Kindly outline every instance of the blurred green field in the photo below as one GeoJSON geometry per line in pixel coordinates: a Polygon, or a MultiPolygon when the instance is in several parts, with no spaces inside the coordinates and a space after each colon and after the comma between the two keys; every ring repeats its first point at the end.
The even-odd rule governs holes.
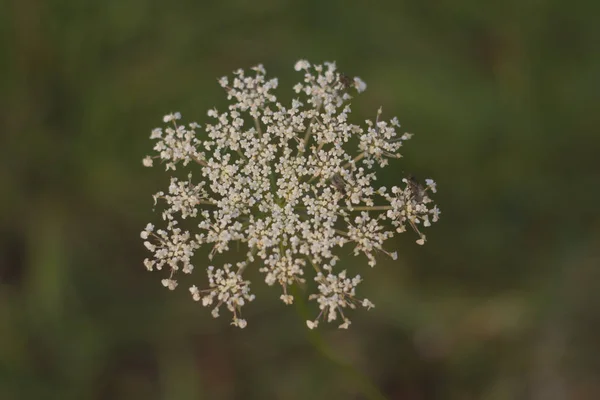
{"type": "MultiPolygon", "coordinates": [[[[525,399],[600,399],[600,223],[598,207],[600,200],[600,2],[543,0],[396,2],[303,1],[144,1],[8,0],[1,3],[0,25],[0,399],[364,399],[357,370],[391,399],[525,399]],[[244,310],[250,325],[243,331],[229,326],[228,316],[212,319],[208,310],[193,302],[184,287],[171,293],[160,286],[161,274],[147,272],[141,262],[148,255],[138,235],[147,222],[158,222],[150,195],[168,186],[169,176],[158,169],[143,169],[141,159],[151,151],[150,132],[167,112],[181,111],[186,119],[205,123],[208,108],[227,106],[216,78],[263,62],[269,75],[281,78],[278,92],[285,99],[297,77],[292,65],[302,57],[314,62],[336,61],[341,70],[366,81],[369,89],[353,101],[354,123],[373,118],[380,104],[388,117],[395,115],[414,137],[403,149],[404,157],[386,170],[381,183],[390,184],[407,172],[437,180],[441,220],[428,231],[428,244],[418,247],[409,232],[396,239],[399,261],[381,260],[373,271],[353,256],[342,260],[365,277],[360,293],[378,305],[374,310],[354,312],[349,332],[323,324],[319,329],[324,344],[356,372],[332,362],[316,349],[301,317],[278,301],[279,291],[254,280],[257,300],[244,310]]],[[[202,254],[198,255],[196,280],[202,280],[202,254]]]]}

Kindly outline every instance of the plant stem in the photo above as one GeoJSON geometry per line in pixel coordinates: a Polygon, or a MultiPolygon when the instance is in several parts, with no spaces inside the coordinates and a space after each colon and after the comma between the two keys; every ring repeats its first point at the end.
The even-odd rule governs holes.
{"type": "MultiPolygon", "coordinates": [[[[388,400],[368,377],[357,369],[350,363],[337,356],[322,337],[317,329],[308,330],[308,340],[317,351],[319,353],[343,372],[349,379],[349,381],[354,382],[358,389],[367,399],[374,400],[388,400]]],[[[297,285],[292,285],[291,289],[298,313],[304,321],[310,319],[306,304],[303,297],[298,292],[297,285]]]]}

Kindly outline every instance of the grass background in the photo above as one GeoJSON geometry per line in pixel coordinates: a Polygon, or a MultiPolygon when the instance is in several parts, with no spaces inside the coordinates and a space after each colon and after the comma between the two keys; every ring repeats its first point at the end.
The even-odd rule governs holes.
{"type": "Polygon", "coordinates": [[[225,98],[215,78],[262,62],[270,75],[280,77],[280,94],[295,82],[294,62],[301,57],[316,62],[335,60],[342,71],[367,81],[368,90],[353,101],[354,123],[373,117],[380,104],[388,117],[395,115],[415,136],[404,148],[404,158],[387,169],[381,181],[391,184],[407,171],[439,182],[436,200],[443,212],[440,222],[428,231],[428,244],[420,248],[408,232],[393,243],[400,255],[398,262],[382,261],[371,271],[362,260],[347,257],[342,261],[365,277],[360,293],[378,305],[372,312],[354,312],[351,331],[320,328],[323,343],[373,382],[389,399],[600,399],[600,312],[599,130],[600,78],[600,2],[551,0],[459,1],[178,1],[106,0],[99,2],[68,0],[3,0],[0,7],[0,399],[362,399],[359,382],[348,370],[328,360],[312,345],[300,315],[277,300],[279,292],[254,280],[258,298],[245,312],[250,325],[243,331],[229,327],[227,318],[214,319],[183,290],[169,292],[160,287],[160,274],[147,272],[141,262],[147,255],[138,234],[148,221],[158,222],[150,195],[169,185],[166,173],[142,168],[141,158],[150,152],[149,134],[165,113],[176,111],[203,124],[207,108],[226,106],[225,98]]]}

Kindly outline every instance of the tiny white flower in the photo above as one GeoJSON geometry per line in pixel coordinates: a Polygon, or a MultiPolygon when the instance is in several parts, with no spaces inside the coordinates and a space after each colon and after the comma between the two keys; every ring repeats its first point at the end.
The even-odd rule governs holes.
{"type": "Polygon", "coordinates": [[[293,304],[293,296],[289,295],[281,295],[280,298],[285,304],[289,305],[293,304]]]}
{"type": "Polygon", "coordinates": [[[436,193],[436,182],[431,179],[426,179],[425,181],[427,186],[430,188],[433,193],[436,193]]]}
{"type": "Polygon", "coordinates": [[[201,298],[200,292],[196,286],[194,285],[190,287],[189,290],[194,300],[195,301],[199,301],[201,298]]]}
{"type": "Polygon", "coordinates": [[[348,329],[351,322],[349,319],[345,319],[343,323],[337,327],[340,329],[348,329]]]}
{"type": "Polygon", "coordinates": [[[173,290],[176,288],[177,284],[177,283],[175,280],[171,279],[163,279],[161,282],[163,286],[167,287],[169,290],[173,290]]]}
{"type": "Polygon", "coordinates": [[[354,80],[355,86],[358,92],[360,93],[365,91],[367,87],[366,83],[359,78],[360,77],[355,77],[354,80]]]}
{"type": "Polygon", "coordinates": [[[298,71],[305,69],[307,69],[310,67],[310,63],[308,61],[304,60],[300,60],[298,61],[297,61],[294,67],[295,70],[298,71]]]}
{"type": "Polygon", "coordinates": [[[374,308],[375,306],[374,304],[367,299],[364,299],[362,303],[362,306],[368,309],[374,308]]]}
{"type": "Polygon", "coordinates": [[[144,261],[144,264],[148,271],[152,271],[154,266],[155,262],[156,261],[152,260],[146,258],[144,261]]]}
{"type": "Polygon", "coordinates": [[[311,330],[316,328],[317,326],[318,328],[318,322],[317,320],[313,321],[307,320],[306,323],[308,328],[311,329],[311,330]]]}
{"type": "Polygon", "coordinates": [[[153,161],[151,157],[149,156],[148,156],[143,159],[143,166],[148,167],[152,167],[153,165],[153,161]]]}
{"type": "Polygon", "coordinates": [[[162,137],[162,128],[156,128],[152,130],[151,134],[150,139],[158,139],[162,137]]]}
{"type": "Polygon", "coordinates": [[[236,326],[242,329],[246,327],[247,325],[247,321],[244,319],[235,319],[232,323],[232,325],[236,326]]]}

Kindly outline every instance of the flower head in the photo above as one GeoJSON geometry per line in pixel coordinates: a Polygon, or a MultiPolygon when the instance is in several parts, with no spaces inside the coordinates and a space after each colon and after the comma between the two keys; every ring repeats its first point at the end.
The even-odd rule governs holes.
{"type": "Polygon", "coordinates": [[[162,215],[166,228],[156,230],[151,223],[140,233],[145,245],[154,256],[143,263],[150,270],[168,267],[170,275],[162,284],[170,289],[176,289],[176,272],[192,273],[192,257],[200,246],[210,246],[209,259],[228,250],[235,241],[245,249],[245,257],[235,266],[207,267],[208,285],[205,290],[190,286],[191,297],[205,306],[214,306],[212,314],[217,317],[223,305],[233,314],[232,324],[241,328],[248,324],[241,317],[241,307],[254,299],[249,282],[242,277],[245,269],[255,267],[264,274],[267,285],[279,284],[282,289],[281,300],[289,305],[295,299],[288,289],[292,284],[305,282],[306,269],[314,269],[316,290],[308,299],[316,301],[321,312],[315,320],[306,322],[309,328],[316,328],[321,318],[331,322],[341,318],[340,328],[348,328],[350,321],[343,309],[360,306],[369,309],[375,306],[369,300],[356,298],[356,288],[362,279],[358,276],[349,279],[336,265],[343,246],[351,246],[355,255],[365,255],[372,268],[380,254],[397,259],[397,253],[384,249],[385,241],[410,226],[418,236],[417,243],[423,244],[426,237],[420,230],[438,220],[440,213],[427,194],[437,191],[434,181],[427,179],[423,185],[410,176],[389,190],[385,187],[374,189],[377,167],[385,167],[391,159],[400,158],[399,149],[412,135],[408,133],[398,134],[399,123],[396,118],[385,122],[380,108],[374,120],[367,120],[364,127],[349,122],[352,95],[366,90],[366,84],[359,78],[350,78],[338,71],[334,62],[316,66],[302,59],[296,63],[295,70],[303,73],[303,80],[293,87],[297,97],[287,107],[280,103],[274,93],[278,85],[277,79],[267,79],[264,66],[258,65],[249,76],[244,70],[235,71],[234,76],[218,79],[231,103],[226,111],[210,110],[202,135],[196,132],[200,127],[198,123],[180,124],[181,115],[175,112],[164,117],[165,127],[153,129],[150,137],[155,141],[155,156],[144,158],[143,165],[151,167],[158,158],[168,170],[194,163],[198,171],[184,180],[173,177],[167,191],[154,194],[155,201],[165,205],[162,215]],[[350,142],[356,143],[355,154],[349,153],[350,142]]]}

